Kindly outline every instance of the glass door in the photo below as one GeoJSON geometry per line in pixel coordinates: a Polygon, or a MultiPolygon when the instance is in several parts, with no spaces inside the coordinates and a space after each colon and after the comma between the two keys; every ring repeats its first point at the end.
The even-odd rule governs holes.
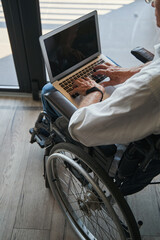
{"type": "Polygon", "coordinates": [[[2,4],[1,0],[0,1],[0,89],[19,89],[19,85],[18,83],[17,76],[13,59],[12,52],[9,39],[6,23],[2,6],[2,4]]]}
{"type": "Polygon", "coordinates": [[[34,99],[37,100],[39,99],[39,92],[43,86],[46,82],[46,78],[44,68],[44,63],[42,57],[39,41],[39,37],[41,34],[41,27],[39,7],[39,0],[29,0],[25,1],[17,0],[0,0],[0,91],[17,91],[21,92],[32,93],[34,99]]]}

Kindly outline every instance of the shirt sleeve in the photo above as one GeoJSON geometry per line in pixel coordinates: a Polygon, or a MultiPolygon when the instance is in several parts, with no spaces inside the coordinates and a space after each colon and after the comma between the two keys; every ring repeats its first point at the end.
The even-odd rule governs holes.
{"type": "MultiPolygon", "coordinates": [[[[144,71],[140,74],[137,74],[131,78],[126,81],[123,85],[116,89],[112,95],[107,99],[102,102],[85,107],[77,110],[72,116],[69,123],[69,131],[73,139],[78,141],[87,146],[95,146],[113,144],[125,144],[136,140],[141,139],[148,135],[152,133],[160,130],[160,115],[159,113],[160,105],[155,96],[153,86],[151,89],[149,82],[152,77],[144,71]]],[[[160,83],[160,79],[156,81],[160,83]]],[[[158,86],[160,92],[160,84],[158,86]]]]}

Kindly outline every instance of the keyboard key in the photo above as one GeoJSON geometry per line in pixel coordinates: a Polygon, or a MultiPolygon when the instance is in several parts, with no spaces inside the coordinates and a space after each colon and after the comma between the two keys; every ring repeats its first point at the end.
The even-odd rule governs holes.
{"type": "MultiPolygon", "coordinates": [[[[71,92],[73,89],[73,83],[76,79],[80,78],[84,78],[89,77],[93,79],[97,82],[99,82],[103,80],[104,78],[105,80],[105,76],[100,76],[102,75],[97,76],[93,76],[94,68],[97,65],[104,63],[104,60],[101,59],[87,67],[76,74],[70,77],[61,83],[60,82],[60,86],[68,92],[71,92]]],[[[74,97],[72,98],[76,98],[79,94],[75,94],[71,96],[74,97]]]]}

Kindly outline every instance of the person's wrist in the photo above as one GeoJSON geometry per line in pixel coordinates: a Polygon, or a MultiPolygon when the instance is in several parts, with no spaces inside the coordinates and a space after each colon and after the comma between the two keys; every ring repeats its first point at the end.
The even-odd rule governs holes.
{"type": "Polygon", "coordinates": [[[128,78],[133,76],[135,74],[139,72],[142,68],[142,66],[136,66],[138,67],[133,67],[128,70],[128,78]]]}
{"type": "Polygon", "coordinates": [[[103,93],[104,95],[105,91],[105,88],[103,86],[99,85],[98,87],[103,93]]]}
{"type": "Polygon", "coordinates": [[[100,87],[94,87],[96,86],[92,87],[86,90],[86,95],[87,95],[94,92],[100,92],[101,94],[100,102],[101,100],[102,102],[104,91],[103,93],[103,88],[101,91],[100,87]]]}

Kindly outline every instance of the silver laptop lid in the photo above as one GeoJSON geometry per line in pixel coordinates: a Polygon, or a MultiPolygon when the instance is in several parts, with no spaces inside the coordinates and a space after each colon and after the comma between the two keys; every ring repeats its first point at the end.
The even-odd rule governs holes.
{"type": "Polygon", "coordinates": [[[100,43],[98,22],[97,11],[94,11],[77,19],[40,37],[40,43],[43,55],[48,72],[51,82],[53,82],[61,79],[89,62],[94,59],[101,54],[101,48],[100,43]]]}

